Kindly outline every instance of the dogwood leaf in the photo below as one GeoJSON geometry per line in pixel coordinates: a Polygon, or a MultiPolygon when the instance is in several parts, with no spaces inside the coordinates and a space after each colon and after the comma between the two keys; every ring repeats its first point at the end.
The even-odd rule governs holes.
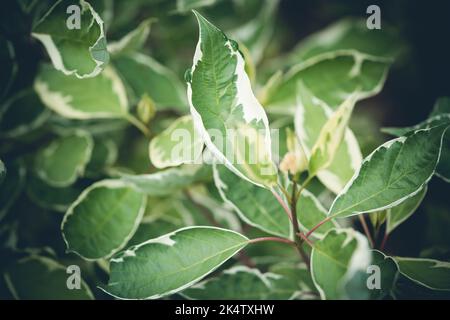
{"type": "Polygon", "coordinates": [[[281,206],[276,200],[270,191],[264,188],[261,188],[247,181],[242,179],[222,165],[213,165],[214,180],[215,184],[224,202],[232,206],[242,220],[249,224],[266,232],[283,237],[290,237],[290,225],[288,217],[281,206]]]}
{"type": "Polygon", "coordinates": [[[366,274],[366,270],[371,262],[371,254],[367,239],[361,234],[351,229],[332,229],[320,240],[315,243],[311,255],[311,272],[314,283],[319,292],[322,299],[339,299],[347,297],[346,286],[352,281],[361,281],[364,283],[359,283],[359,287],[365,287],[366,283],[362,279],[358,279],[362,274],[366,274]]]}
{"type": "Polygon", "coordinates": [[[55,187],[50,185],[41,179],[33,175],[27,181],[26,189],[28,197],[36,204],[41,207],[61,212],[65,212],[69,207],[78,197],[85,187],[85,183],[78,183],[65,187],[55,187]]]}
{"type": "Polygon", "coordinates": [[[415,195],[429,180],[432,176],[438,163],[443,135],[446,129],[446,124],[428,129],[419,130],[408,136],[389,141],[379,147],[364,160],[359,170],[334,201],[329,211],[329,215],[335,217],[346,217],[367,212],[372,212],[390,208],[415,195]]]}
{"type": "MultiPolygon", "coordinates": [[[[322,128],[333,113],[330,107],[315,97],[311,95],[310,91],[301,82],[298,88],[298,102],[294,120],[296,134],[304,150],[309,158],[311,150],[318,139],[322,128]]],[[[362,155],[357,141],[352,131],[346,127],[343,139],[338,146],[334,156],[330,164],[327,168],[320,170],[317,174],[318,179],[329,189],[335,193],[339,193],[354,174],[359,167],[362,161],[362,155]]]]}
{"type": "Polygon", "coordinates": [[[140,50],[143,46],[149,35],[151,26],[155,19],[150,18],[141,22],[138,27],[128,33],[119,40],[114,42],[110,42],[107,47],[108,51],[111,55],[116,56],[140,50]]]}
{"type": "MultiPolygon", "coordinates": [[[[430,114],[428,119],[416,125],[408,127],[398,128],[382,128],[383,132],[396,136],[406,135],[416,130],[429,128],[438,125],[448,123],[450,120],[450,97],[441,97],[436,102],[431,113],[430,114]]],[[[443,139],[441,154],[439,163],[436,170],[436,175],[443,179],[443,180],[450,183],[450,133],[446,132],[443,139]]]]}
{"type": "Polygon", "coordinates": [[[184,166],[168,169],[149,174],[136,175],[123,173],[119,174],[121,180],[131,183],[142,192],[148,195],[155,196],[160,196],[169,195],[207,177],[210,176],[210,167],[199,165],[184,165],[184,166]]]}
{"type": "Polygon", "coordinates": [[[297,90],[299,81],[302,81],[305,86],[310,90],[313,96],[318,97],[334,110],[352,95],[356,94],[358,100],[370,97],[378,93],[384,84],[391,61],[390,59],[369,56],[354,50],[337,50],[339,51],[326,52],[304,62],[302,62],[290,68],[276,83],[271,85],[269,92],[265,92],[265,98],[262,102],[266,107],[267,111],[271,113],[287,114],[292,115],[295,111],[297,103],[297,90]]]}
{"type": "Polygon", "coordinates": [[[237,299],[242,300],[266,300],[270,290],[270,282],[267,275],[262,273],[257,269],[244,266],[237,266],[226,270],[218,277],[212,278],[198,283],[187,289],[182,292],[182,295],[190,299],[199,300],[233,300],[237,299]]]}
{"type": "Polygon", "coordinates": [[[305,264],[297,264],[282,262],[271,266],[266,274],[268,276],[271,286],[270,288],[269,299],[277,299],[284,300],[315,298],[316,289],[311,277],[311,274],[305,264]]]}
{"type": "MultiPolygon", "coordinates": [[[[320,222],[325,219],[327,215],[327,211],[322,205],[316,197],[312,193],[305,189],[302,192],[298,200],[297,207],[297,216],[299,223],[299,225],[302,231],[308,231],[318,224],[320,222]]],[[[339,227],[335,221],[330,221],[323,224],[318,228],[314,231],[313,235],[318,238],[322,238],[325,233],[329,230],[333,228],[339,227]]]]}
{"type": "Polygon", "coordinates": [[[188,97],[191,113],[195,127],[202,137],[207,147],[218,161],[242,178],[261,186],[269,187],[275,184],[277,178],[276,169],[272,161],[271,148],[271,140],[267,116],[252,92],[250,81],[244,69],[245,63],[235,41],[229,39],[217,28],[195,11],[200,31],[199,40],[194,57],[192,69],[187,71],[188,97]]]}
{"type": "Polygon", "coordinates": [[[6,282],[8,288],[15,299],[32,300],[93,300],[94,296],[84,280],[80,278],[80,288],[75,290],[69,289],[67,285],[70,274],[67,273],[67,268],[54,260],[43,256],[32,255],[21,259],[13,263],[4,271],[3,276],[6,282]]]}
{"type": "Polygon", "coordinates": [[[31,90],[26,90],[17,94],[7,101],[0,110],[0,136],[10,138],[18,137],[38,128],[43,125],[50,115],[50,110],[43,105],[36,94],[31,90]]]}
{"type": "Polygon", "coordinates": [[[387,210],[387,221],[386,232],[390,233],[403,222],[407,219],[414,213],[421,203],[427,191],[427,186],[425,185],[418,193],[402,202],[402,203],[387,210]]]}
{"type": "Polygon", "coordinates": [[[109,257],[124,247],[133,235],[137,228],[142,218],[146,203],[146,197],[135,189],[134,187],[119,180],[105,180],[95,183],[83,191],[75,202],[70,206],[65,215],[61,225],[61,230],[69,252],[74,252],[83,258],[88,260],[92,260],[109,257]]]}
{"type": "Polygon", "coordinates": [[[197,163],[201,160],[201,156],[204,144],[200,136],[196,131],[193,125],[192,117],[189,115],[178,118],[170,126],[161,133],[152,139],[149,146],[149,151],[150,159],[153,165],[158,168],[164,168],[172,166],[177,166],[182,164],[197,163]]]}
{"type": "Polygon", "coordinates": [[[50,66],[44,65],[40,70],[34,84],[34,88],[41,100],[46,106],[62,116],[67,118],[74,119],[113,118],[122,118],[127,116],[128,108],[128,102],[125,89],[121,80],[112,67],[107,67],[101,74],[94,78],[82,79],[78,79],[72,76],[66,76],[56,70],[50,66]]]}
{"type": "Polygon", "coordinates": [[[176,75],[170,70],[149,56],[139,53],[130,53],[113,59],[113,64],[124,81],[129,87],[132,96],[137,103],[146,93],[156,104],[157,108],[161,109],[166,108],[174,108],[184,112],[187,112],[187,103],[183,85],[176,75]]]}
{"type": "Polygon", "coordinates": [[[55,3],[46,15],[41,19],[32,32],[32,36],[39,40],[45,47],[55,68],[66,75],[74,75],[79,78],[87,78],[96,76],[100,73],[109,59],[109,55],[106,46],[106,41],[103,22],[99,15],[88,2],[81,0],[75,3],[80,10],[80,24],[69,30],[69,19],[67,13],[69,7],[74,5],[74,1],[64,0],[55,3]]]}
{"type": "Polygon", "coordinates": [[[63,187],[68,186],[75,182],[78,177],[83,175],[85,168],[91,157],[93,146],[93,141],[91,136],[87,132],[81,131],[77,131],[72,135],[61,137],[53,141],[38,153],[35,160],[35,170],[38,176],[52,186],[57,187],[63,187]]]}
{"type": "Polygon", "coordinates": [[[348,123],[356,101],[356,96],[352,95],[339,106],[339,108],[330,115],[322,127],[318,136],[311,150],[311,155],[309,161],[308,171],[310,176],[315,176],[320,170],[325,169],[332,164],[336,154],[346,133],[348,123]]]}
{"type": "Polygon", "coordinates": [[[402,44],[395,31],[388,27],[383,26],[383,33],[376,30],[371,30],[367,28],[365,19],[354,19],[346,18],[336,22],[322,30],[313,34],[298,44],[288,56],[284,58],[284,64],[291,64],[300,61],[305,61],[325,52],[330,52],[340,50],[352,49],[362,53],[377,57],[394,58],[398,55],[402,48],[402,44]]]}
{"type": "Polygon", "coordinates": [[[118,148],[116,144],[112,139],[104,138],[94,138],[94,146],[90,160],[86,167],[86,175],[90,177],[96,177],[100,176],[103,172],[105,168],[112,165],[116,161],[118,154],[118,148]]]}
{"type": "Polygon", "coordinates": [[[190,227],[181,229],[158,238],[152,239],[131,247],[112,259],[110,263],[110,279],[104,291],[118,298],[133,299],[155,299],[178,292],[192,285],[213,271],[245,246],[249,241],[246,237],[233,231],[212,227],[190,227]]]}
{"type": "Polygon", "coordinates": [[[416,283],[430,289],[437,290],[450,290],[450,263],[431,259],[410,258],[400,257],[394,257],[399,267],[400,273],[416,283]]]}
{"type": "Polygon", "coordinates": [[[368,283],[375,285],[379,284],[379,289],[375,286],[370,290],[371,295],[371,299],[382,299],[388,297],[393,297],[393,293],[398,276],[399,272],[397,262],[391,257],[387,256],[381,252],[377,250],[372,250],[372,267],[377,267],[380,269],[372,269],[373,275],[375,277],[380,276],[378,284],[376,279],[375,283],[371,283],[370,279],[368,279],[368,283]],[[379,274],[375,274],[375,272],[379,272],[379,274]]]}

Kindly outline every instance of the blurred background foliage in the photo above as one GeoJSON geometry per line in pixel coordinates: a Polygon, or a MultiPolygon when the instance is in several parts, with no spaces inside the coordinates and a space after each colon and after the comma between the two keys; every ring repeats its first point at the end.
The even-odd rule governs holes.
{"type": "MultiPolygon", "coordinates": [[[[394,29],[402,50],[391,69],[383,90],[374,97],[360,102],[350,123],[359,141],[364,156],[389,137],[380,132],[381,127],[413,125],[426,118],[438,97],[450,95],[450,42],[450,1],[354,1],[332,0],[281,0],[274,17],[270,16],[261,27],[270,29],[264,50],[252,57],[255,67],[257,87],[262,87],[274,70],[281,67],[288,54],[302,39],[344,18],[352,17],[365,19],[367,5],[376,4],[381,8],[382,30],[394,29]]],[[[138,131],[121,120],[91,121],[67,120],[49,112],[44,123],[38,124],[32,132],[12,138],[0,137],[0,157],[8,167],[8,189],[2,188],[0,195],[0,241],[1,250],[0,268],[6,268],[12,261],[31,252],[54,257],[63,265],[79,264],[91,288],[106,282],[107,276],[101,263],[88,263],[74,256],[64,254],[65,248],[60,232],[61,212],[42,204],[47,194],[33,192],[40,181],[24,171],[36,151],[52,139],[56,132],[81,126],[96,134],[95,139],[106,145],[109,140],[114,140],[118,147],[117,159],[101,170],[92,163],[90,173],[77,181],[74,188],[64,194],[47,188],[47,192],[60,194],[61,199],[51,201],[65,209],[84,188],[103,176],[112,165],[137,173],[155,172],[148,158],[148,140],[138,131]]],[[[144,0],[122,1],[94,0],[90,2],[105,21],[107,39],[119,39],[148,18],[156,18],[151,27],[150,35],[142,51],[173,71],[181,82],[186,69],[190,66],[198,35],[196,22],[189,10],[182,12],[176,11],[173,0],[144,0]]],[[[43,46],[29,35],[36,22],[51,5],[52,1],[17,0],[3,2],[0,15],[1,55],[1,84],[9,83],[9,89],[0,88],[1,109],[6,101],[19,92],[31,89],[40,64],[49,60],[43,46]],[[7,43],[14,49],[14,64],[8,66],[7,43]]],[[[386,249],[391,255],[418,256],[450,261],[450,186],[439,179],[433,179],[429,185],[429,191],[417,212],[393,233],[386,249]]],[[[203,215],[202,211],[222,206],[214,184],[210,182],[186,194],[149,201],[145,215],[149,226],[141,228],[132,240],[137,243],[141,234],[156,236],[186,224],[184,212],[189,211],[196,224],[216,224],[203,215]]],[[[221,0],[200,9],[205,16],[210,17],[231,37],[240,32],[249,21],[264,13],[271,4],[271,0],[221,0]]],[[[254,261],[267,266],[282,259],[296,259],[289,249],[277,244],[257,244],[246,252],[254,261]]],[[[185,108],[158,111],[150,126],[152,134],[160,132],[178,116],[189,111],[185,108]]],[[[406,285],[405,297],[424,296],[423,292],[416,292],[406,285]]],[[[243,226],[248,235],[256,236],[262,233],[248,226],[243,226]]],[[[0,298],[12,298],[2,283],[0,293],[0,298]]],[[[8,119],[0,119],[0,130],[8,129],[8,119]]],[[[28,104],[40,104],[30,94],[28,104]]],[[[95,293],[97,298],[106,298],[97,289],[95,293]]],[[[324,188],[317,182],[317,193],[324,188]]]]}

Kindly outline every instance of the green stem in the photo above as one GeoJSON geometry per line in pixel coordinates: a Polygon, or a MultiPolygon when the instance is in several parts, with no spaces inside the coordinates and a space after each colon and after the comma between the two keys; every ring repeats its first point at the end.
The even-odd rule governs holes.
{"type": "Polygon", "coordinates": [[[297,199],[299,198],[302,192],[306,187],[312,180],[315,177],[313,176],[308,176],[307,178],[301,186],[296,195],[295,195],[297,199]]]}

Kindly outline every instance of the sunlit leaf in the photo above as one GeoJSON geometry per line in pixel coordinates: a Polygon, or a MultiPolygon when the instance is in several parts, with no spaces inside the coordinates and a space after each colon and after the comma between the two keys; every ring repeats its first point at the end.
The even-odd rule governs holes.
{"type": "Polygon", "coordinates": [[[244,69],[245,64],[236,42],[227,38],[222,31],[217,28],[199,14],[195,12],[198,21],[200,32],[199,40],[194,57],[192,69],[187,71],[188,94],[194,125],[202,137],[207,147],[216,158],[239,176],[259,185],[270,186],[276,183],[276,169],[271,159],[271,140],[267,117],[262,107],[256,99],[252,91],[250,81],[244,69]]]}

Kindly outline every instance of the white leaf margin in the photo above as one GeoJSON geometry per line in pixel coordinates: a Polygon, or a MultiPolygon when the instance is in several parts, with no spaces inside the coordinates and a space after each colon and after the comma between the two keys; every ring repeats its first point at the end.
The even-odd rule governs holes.
{"type": "Polygon", "coordinates": [[[137,191],[140,192],[135,186],[129,183],[125,182],[121,180],[107,179],[108,180],[102,180],[95,183],[86,188],[72,204],[67,211],[64,216],[60,227],[61,233],[68,252],[72,252],[76,254],[82,258],[87,261],[96,261],[100,259],[107,259],[125,247],[125,246],[132,237],[136,231],[144,215],[145,210],[147,201],[147,197],[143,196],[141,204],[135,221],[132,229],[129,234],[118,247],[112,249],[109,253],[102,257],[96,258],[88,258],[84,256],[75,250],[70,249],[69,243],[64,233],[64,226],[70,216],[74,214],[75,209],[89,194],[91,190],[98,188],[102,188],[115,189],[124,187],[128,188],[132,188],[137,191]]]}
{"type": "MultiPolygon", "coordinates": [[[[272,161],[270,128],[267,115],[264,109],[254,95],[251,86],[251,82],[245,71],[245,62],[239,51],[233,49],[230,40],[227,40],[226,45],[232,55],[236,56],[237,62],[235,73],[236,77],[237,98],[236,105],[241,104],[244,116],[244,122],[249,123],[255,119],[257,122],[262,121],[265,129],[264,143],[267,148],[266,152],[269,161],[272,161]]],[[[263,188],[265,186],[252,180],[239,171],[213,143],[210,136],[203,123],[201,115],[197,111],[192,101],[192,87],[189,81],[187,83],[187,95],[194,126],[202,138],[205,144],[217,160],[243,179],[244,179],[263,188]]],[[[199,37],[193,59],[192,67],[190,72],[193,74],[198,63],[202,59],[203,53],[201,49],[201,35],[202,29],[199,27],[199,37]]],[[[219,30],[212,24],[194,10],[193,11],[199,24],[202,18],[213,28],[219,30]]]]}
{"type": "MultiPolygon", "coordinates": [[[[170,237],[181,231],[193,229],[212,229],[224,231],[233,233],[241,237],[247,241],[230,256],[230,258],[245,247],[250,241],[247,237],[235,231],[227,229],[217,227],[209,226],[190,226],[188,227],[181,228],[169,233],[156,238],[145,241],[128,249],[124,251],[121,257],[111,259],[109,263],[123,263],[125,258],[129,257],[133,257],[137,254],[134,253],[141,247],[145,245],[155,243],[162,244],[168,246],[173,246],[176,242],[171,239],[170,237]]],[[[226,259],[206,273],[184,285],[178,288],[169,291],[143,298],[138,300],[149,300],[156,299],[173,294],[188,288],[202,279],[206,276],[214,271],[229,259],[226,259]]],[[[115,298],[123,300],[135,300],[137,299],[125,298],[121,297],[108,292],[106,288],[98,287],[103,291],[109,295],[115,298]]]]}
{"type": "MultiPolygon", "coordinates": [[[[90,73],[82,75],[79,74],[77,69],[70,70],[64,65],[63,60],[61,54],[53,40],[51,36],[47,34],[32,32],[31,35],[37,39],[43,44],[46,49],[55,68],[56,69],[62,72],[66,75],[74,75],[79,79],[95,77],[103,70],[103,66],[107,63],[96,59],[92,55],[91,51],[102,39],[106,39],[104,27],[104,23],[100,16],[93,8],[89,3],[84,0],[80,0],[79,2],[82,8],[82,12],[88,9],[91,13],[95,21],[100,27],[100,34],[93,46],[89,47],[89,51],[91,54],[91,58],[95,61],[96,65],[93,71],[90,73]]],[[[54,4],[41,20],[44,20],[53,10],[57,6],[61,3],[61,0],[54,4]]]]}

